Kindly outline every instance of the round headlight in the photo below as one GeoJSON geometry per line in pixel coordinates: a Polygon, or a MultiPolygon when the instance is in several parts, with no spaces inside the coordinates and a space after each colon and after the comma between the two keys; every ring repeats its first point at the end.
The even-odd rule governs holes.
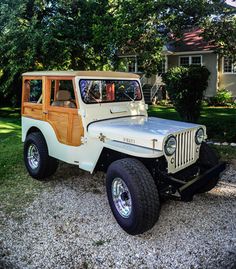
{"type": "Polygon", "coordinates": [[[165,152],[165,154],[169,156],[175,153],[176,149],[176,140],[174,136],[169,137],[167,140],[166,140],[164,148],[165,152]]]}
{"type": "Polygon", "coordinates": [[[200,129],[198,129],[197,133],[196,131],[195,140],[196,144],[199,145],[203,142],[204,138],[204,131],[201,127],[200,129]]]}

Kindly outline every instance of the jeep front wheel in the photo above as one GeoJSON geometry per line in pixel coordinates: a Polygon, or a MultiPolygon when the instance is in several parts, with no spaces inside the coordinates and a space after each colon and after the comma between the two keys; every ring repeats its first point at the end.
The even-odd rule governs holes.
{"type": "Polygon", "coordinates": [[[58,161],[48,155],[48,150],[46,142],[43,136],[40,132],[36,132],[29,134],[26,138],[24,145],[24,159],[25,165],[30,175],[34,178],[40,180],[44,180],[48,177],[55,173],[56,170],[58,166],[58,161]]]}
{"type": "Polygon", "coordinates": [[[152,228],[158,219],[160,210],[160,201],[158,191],[154,181],[148,169],[138,160],[130,158],[126,158],[113,162],[109,167],[107,173],[106,186],[108,199],[112,212],[118,223],[126,232],[132,235],[140,234],[152,228]]]}

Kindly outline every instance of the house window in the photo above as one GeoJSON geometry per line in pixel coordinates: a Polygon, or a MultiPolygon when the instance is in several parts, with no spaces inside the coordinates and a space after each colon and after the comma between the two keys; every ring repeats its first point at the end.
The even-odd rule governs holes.
{"type": "Polygon", "coordinates": [[[135,67],[135,58],[129,58],[128,61],[127,66],[128,72],[136,72],[135,67]]]}
{"type": "Polygon", "coordinates": [[[202,64],[201,61],[201,56],[192,56],[191,59],[191,64],[194,65],[201,65],[202,64]]]}
{"type": "Polygon", "coordinates": [[[202,56],[180,56],[179,61],[179,65],[182,66],[197,65],[202,65],[202,56]]]}
{"type": "Polygon", "coordinates": [[[136,73],[142,73],[144,72],[144,68],[141,62],[139,61],[138,60],[138,56],[136,55],[119,55],[121,56],[117,56],[121,59],[119,62],[118,71],[122,71],[136,73]]]}
{"type": "Polygon", "coordinates": [[[236,73],[236,62],[233,61],[232,57],[224,57],[223,60],[223,73],[227,73],[231,74],[236,73]]]}
{"type": "Polygon", "coordinates": [[[180,65],[183,66],[189,66],[190,64],[190,57],[180,57],[180,65]]]}

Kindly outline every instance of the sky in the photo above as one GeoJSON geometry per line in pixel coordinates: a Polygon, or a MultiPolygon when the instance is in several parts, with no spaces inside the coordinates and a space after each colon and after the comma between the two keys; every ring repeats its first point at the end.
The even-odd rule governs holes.
{"type": "Polygon", "coordinates": [[[226,3],[229,5],[236,7],[236,0],[226,0],[226,3]]]}

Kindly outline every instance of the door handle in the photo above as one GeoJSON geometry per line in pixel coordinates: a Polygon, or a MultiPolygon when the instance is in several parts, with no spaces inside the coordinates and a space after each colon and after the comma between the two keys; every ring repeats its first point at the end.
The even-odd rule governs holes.
{"type": "Polygon", "coordinates": [[[43,111],[43,114],[46,114],[44,115],[48,114],[48,111],[43,111]]]}

